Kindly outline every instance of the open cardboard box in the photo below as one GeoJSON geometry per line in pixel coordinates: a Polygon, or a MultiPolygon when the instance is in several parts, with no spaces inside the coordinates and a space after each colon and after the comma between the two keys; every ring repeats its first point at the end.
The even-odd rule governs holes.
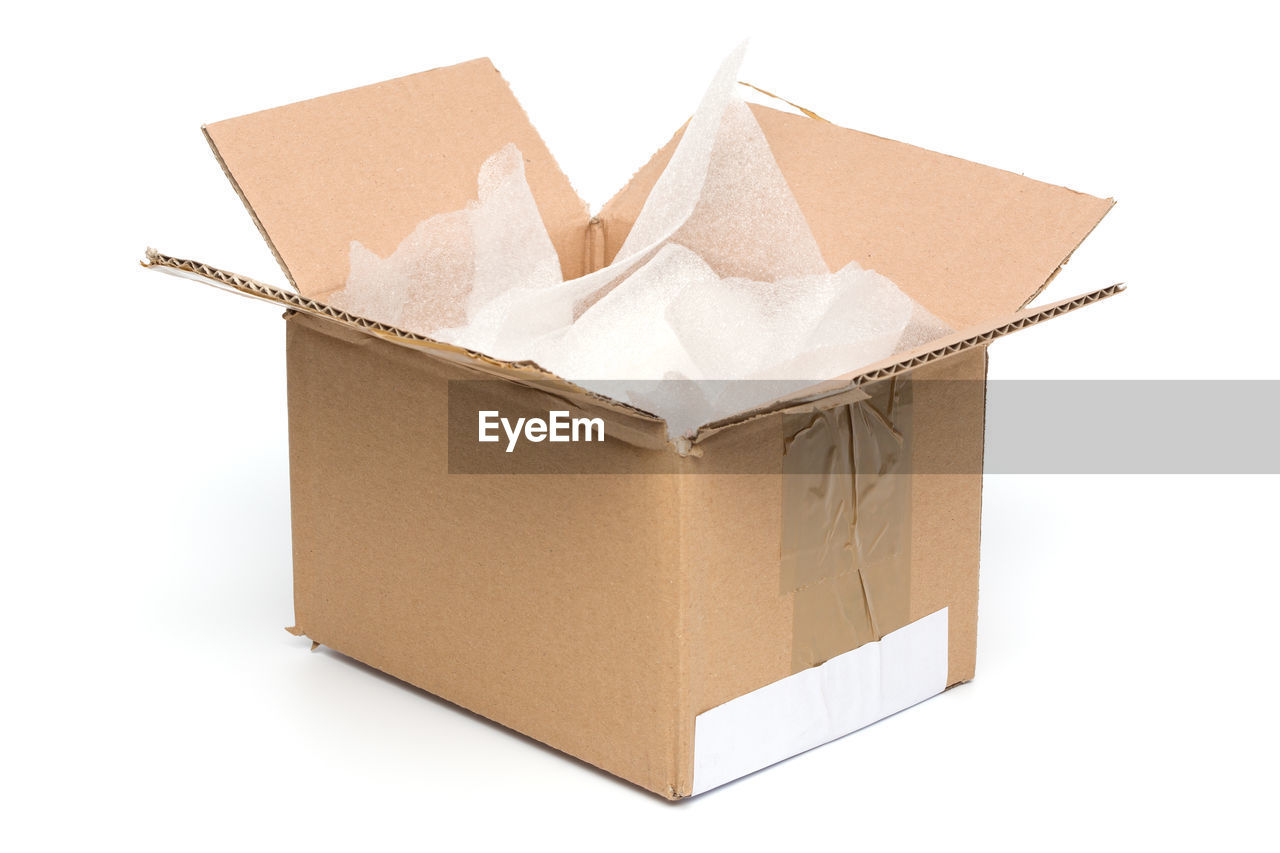
{"type": "Polygon", "coordinates": [[[995,338],[1112,295],[1119,285],[1039,308],[1026,308],[1113,203],[793,113],[752,108],[832,270],[854,260],[887,276],[959,333],[671,441],[660,419],[579,388],[528,363],[503,362],[334,310],[324,299],[344,285],[352,239],[385,256],[426,217],[466,206],[484,158],[514,141],[567,280],[601,267],[616,254],[677,140],[661,150],[592,218],[490,61],[481,59],[217,123],[205,128],[210,143],[297,293],[149,250],[146,264],[285,305],[286,317],[296,626],[292,630],[671,799],[699,793],[847,733],[974,676],[987,346],[995,338]],[[501,446],[475,442],[477,408],[544,414],[554,408],[606,421],[603,444],[528,445],[532,462],[507,471],[501,446]]]}

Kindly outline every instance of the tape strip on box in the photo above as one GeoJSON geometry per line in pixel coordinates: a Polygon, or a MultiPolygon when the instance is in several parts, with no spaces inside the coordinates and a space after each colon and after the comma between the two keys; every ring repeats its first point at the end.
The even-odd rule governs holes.
{"type": "Polygon", "coordinates": [[[910,592],[912,383],[902,376],[866,386],[867,400],[818,411],[784,415],[783,491],[780,594],[794,596],[792,672],[802,671],[903,627],[908,622],[910,592]]]}

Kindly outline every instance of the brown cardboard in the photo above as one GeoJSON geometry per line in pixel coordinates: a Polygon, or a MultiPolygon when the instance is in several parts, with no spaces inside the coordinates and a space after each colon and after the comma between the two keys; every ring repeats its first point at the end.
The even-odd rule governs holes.
{"type": "Polygon", "coordinates": [[[528,362],[505,362],[332,309],[322,298],[344,284],[351,240],[385,255],[423,219],[468,203],[481,161],[509,141],[521,147],[533,191],[568,278],[603,265],[616,253],[675,142],[667,146],[592,220],[491,64],[480,60],[210,125],[205,131],[215,152],[299,291],[293,293],[192,261],[148,251],[146,264],[286,307],[296,629],[310,638],[671,799],[693,792],[696,716],[944,608],[948,610],[947,686],[973,677],[976,655],[977,586],[987,345],[997,338],[1111,296],[1119,285],[1039,308],[1024,308],[1109,208],[1111,202],[802,117],[756,107],[756,115],[830,266],[855,261],[885,273],[959,330],[953,335],[705,427],[690,439],[668,441],[660,419],[585,390],[528,362]],[[914,473],[860,494],[884,541],[859,543],[831,569],[787,563],[788,523],[801,497],[788,493],[786,447],[797,420],[848,417],[853,475],[914,473]],[[486,474],[495,448],[465,442],[456,421],[489,400],[509,410],[545,411],[552,404],[605,419],[609,443],[565,446],[515,474],[486,474]],[[910,463],[882,465],[886,444],[861,444],[877,431],[903,439],[910,463]]]}
{"type": "Polygon", "coordinates": [[[568,278],[583,274],[587,206],[576,194],[497,71],[485,58],[210,124],[204,130],[213,149],[299,293],[318,297],[345,285],[349,244],[355,239],[382,256],[390,254],[418,223],[438,213],[461,209],[474,197],[476,176],[484,159],[507,143],[515,142],[524,156],[527,178],[568,278]]]}
{"type": "MultiPolygon", "coordinates": [[[[680,506],[676,456],[665,450],[637,450],[651,473],[622,476],[448,476],[446,456],[448,380],[468,377],[469,368],[419,354],[315,318],[294,314],[287,324],[296,625],[310,638],[659,793],[668,793],[675,767],[680,617],[678,539],[673,535],[680,506]]],[[[541,392],[512,384],[514,397],[541,392]]]]}
{"type": "MultiPolygon", "coordinates": [[[[993,168],[754,104],[752,108],[831,270],[853,261],[884,274],[954,328],[964,328],[1009,314],[1033,300],[1114,203],[993,168]]],[[[599,213],[606,235],[605,261],[612,261],[680,137],[678,132],[599,213]]]]}
{"type": "MultiPolygon", "coordinates": [[[[797,609],[805,597],[780,593],[779,545],[783,523],[782,477],[715,472],[715,468],[754,454],[780,467],[781,412],[717,434],[701,457],[680,457],[665,448],[638,449],[649,473],[620,475],[447,476],[447,381],[467,376],[467,367],[431,359],[316,318],[293,314],[289,327],[289,388],[296,624],[305,636],[668,797],[690,793],[693,746],[689,725],[696,714],[798,671],[794,647],[797,609]]],[[[912,479],[910,619],[948,605],[952,613],[951,684],[972,678],[975,653],[980,475],[940,475],[912,479]]],[[[921,370],[934,372],[916,381],[913,419],[926,427],[913,441],[913,453],[981,453],[981,429],[955,429],[982,415],[982,395],[934,400],[926,388],[981,391],[980,383],[930,382],[985,375],[985,350],[978,349],[921,370]]],[[[540,392],[512,384],[510,398],[540,392]]],[[[856,646],[828,648],[832,656],[856,646]]]]}

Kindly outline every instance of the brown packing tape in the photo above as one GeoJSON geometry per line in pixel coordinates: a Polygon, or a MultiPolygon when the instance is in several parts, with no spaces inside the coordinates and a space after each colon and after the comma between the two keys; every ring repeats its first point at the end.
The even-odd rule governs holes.
{"type": "Polygon", "coordinates": [[[783,498],[780,592],[794,595],[792,668],[798,672],[884,636],[908,624],[910,608],[911,526],[911,383],[905,378],[895,378],[868,386],[869,399],[822,411],[784,415],[783,498]]]}

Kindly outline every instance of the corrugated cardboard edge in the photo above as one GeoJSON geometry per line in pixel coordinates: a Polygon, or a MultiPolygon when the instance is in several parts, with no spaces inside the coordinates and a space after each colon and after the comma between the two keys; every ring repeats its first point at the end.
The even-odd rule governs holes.
{"type": "Polygon", "coordinates": [[[493,358],[486,355],[349,313],[317,300],[199,262],[167,255],[149,247],[141,265],[241,295],[277,304],[289,310],[329,320],[360,332],[439,357],[465,364],[495,378],[537,383],[541,387],[589,400],[621,413],[658,422],[662,419],[652,414],[583,388],[548,371],[531,361],[511,362],[493,358]]]}
{"type": "MultiPolygon", "coordinates": [[[[462,362],[486,374],[519,382],[550,383],[555,390],[592,401],[624,415],[660,421],[656,415],[592,392],[554,374],[531,361],[509,362],[354,315],[319,301],[196,261],[171,256],[148,248],[142,266],[168,272],[325,319],[434,356],[462,362]]],[[[700,427],[691,438],[673,441],[672,445],[682,456],[703,440],[734,425],[782,411],[816,405],[864,385],[897,376],[924,365],[979,347],[1005,336],[1110,297],[1125,290],[1123,282],[1036,308],[1025,308],[996,323],[975,326],[938,341],[835,378],[739,414],[700,427]]]]}
{"type": "MultiPolygon", "coordinates": [[[[1097,220],[1081,237],[1077,243],[1039,287],[1024,300],[1021,307],[1025,309],[1030,303],[1041,295],[1061,272],[1071,259],[1075,253],[1092,234],[1115,206],[1117,202],[1114,198],[1109,197],[1103,200],[1108,202],[1108,206],[1097,220]]],[[[1069,190],[1074,193],[1086,195],[1075,190],[1069,190]]]]}
{"type": "Polygon", "coordinates": [[[1118,283],[1044,306],[1024,309],[996,324],[975,326],[903,354],[896,355],[854,372],[822,383],[814,389],[806,389],[746,412],[702,426],[693,437],[693,445],[722,430],[740,423],[779,412],[803,409],[868,384],[897,376],[922,366],[990,343],[999,338],[1063,315],[1123,292],[1126,288],[1125,283],[1118,283]]]}
{"type": "Polygon", "coordinates": [[[253,208],[243,190],[229,168],[208,130],[208,125],[201,125],[201,131],[220,168],[240,200],[290,284],[295,290],[299,290],[297,283],[288,267],[269,234],[253,208]]]}

